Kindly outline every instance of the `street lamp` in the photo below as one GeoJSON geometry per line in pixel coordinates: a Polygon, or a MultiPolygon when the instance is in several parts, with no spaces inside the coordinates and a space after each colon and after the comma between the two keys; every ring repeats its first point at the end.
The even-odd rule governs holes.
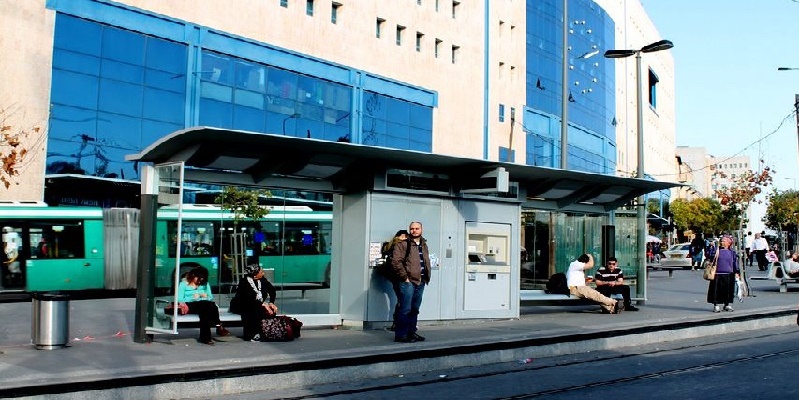
{"type": "Polygon", "coordinates": [[[298,113],[293,113],[293,114],[283,119],[282,124],[282,133],[285,137],[286,133],[286,124],[287,120],[299,117],[301,115],[298,113]]]}
{"type": "MultiPolygon", "coordinates": [[[[637,106],[637,177],[644,180],[644,176],[643,115],[642,71],[641,53],[649,53],[671,49],[674,45],[670,40],[661,40],[649,44],[637,50],[631,49],[616,49],[608,50],[604,53],[604,57],[609,58],[626,58],[635,55],[636,61],[636,84],[637,106]]],[[[641,278],[646,276],[647,269],[646,264],[646,219],[645,215],[646,209],[645,198],[642,194],[638,200],[637,210],[638,228],[638,243],[639,265],[638,271],[639,283],[641,278]]],[[[635,289],[639,297],[645,297],[644,285],[637,284],[635,289]]]]}
{"type": "MultiPolygon", "coordinates": [[[[797,131],[797,143],[799,146],[799,94],[795,94],[795,101],[794,106],[796,115],[797,131]]],[[[799,68],[791,67],[778,67],[777,70],[780,71],[788,71],[799,70],[799,68]]]]}

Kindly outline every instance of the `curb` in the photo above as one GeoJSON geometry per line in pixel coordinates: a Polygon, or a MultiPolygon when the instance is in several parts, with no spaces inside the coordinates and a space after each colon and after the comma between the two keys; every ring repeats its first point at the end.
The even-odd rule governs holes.
{"type": "Polygon", "coordinates": [[[696,321],[681,322],[630,328],[588,331],[584,333],[532,338],[510,338],[488,343],[475,342],[439,348],[409,347],[404,351],[293,362],[280,365],[219,369],[166,374],[155,374],[124,378],[108,378],[91,381],[22,386],[14,388],[0,389],[0,397],[14,397],[48,395],[61,399],[144,398],[173,398],[178,394],[181,398],[196,392],[200,397],[219,396],[272,389],[287,389],[302,386],[384,377],[399,374],[509,362],[527,358],[538,358],[619,348],[618,343],[623,342],[626,347],[768,328],[789,326],[796,324],[796,310],[783,310],[696,321]]]}

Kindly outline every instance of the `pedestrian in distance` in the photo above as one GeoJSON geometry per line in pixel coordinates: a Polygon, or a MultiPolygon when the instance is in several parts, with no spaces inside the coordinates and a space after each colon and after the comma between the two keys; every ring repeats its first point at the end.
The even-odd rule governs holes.
{"type": "Polygon", "coordinates": [[[762,233],[756,233],[755,238],[753,242],[752,252],[754,253],[754,257],[758,265],[759,270],[764,271],[767,269],[768,261],[766,257],[766,254],[769,248],[768,242],[765,238],[762,233]]]}
{"type": "Polygon", "coordinates": [[[752,252],[752,248],[754,240],[753,236],[751,231],[748,231],[746,236],[744,239],[744,245],[746,257],[746,266],[752,266],[753,262],[753,257],[754,253],[752,252]]]}
{"type": "Polygon", "coordinates": [[[732,244],[732,239],[728,236],[724,236],[721,240],[720,248],[717,252],[716,271],[714,279],[709,281],[707,296],[707,302],[713,305],[713,312],[717,313],[723,310],[730,312],[734,311],[730,304],[734,301],[735,285],[736,280],[740,278],[740,273],[738,260],[738,256],[735,251],[730,248],[732,244]],[[723,308],[719,305],[723,304],[723,308]]]}
{"type": "Polygon", "coordinates": [[[611,295],[618,294],[622,295],[624,301],[623,303],[625,311],[639,311],[639,309],[631,304],[631,288],[624,283],[624,278],[623,271],[617,266],[618,262],[615,257],[611,257],[607,260],[606,267],[598,269],[595,275],[594,280],[597,290],[605,296],[610,297],[611,295]]]}
{"type": "Polygon", "coordinates": [[[428,247],[426,241],[422,235],[423,229],[421,222],[411,222],[408,230],[409,236],[407,240],[398,242],[394,247],[391,263],[393,270],[397,277],[398,287],[397,293],[399,310],[395,320],[395,342],[409,343],[426,340],[425,338],[417,333],[417,326],[418,316],[422,301],[425,287],[430,281],[431,275],[431,267],[428,247]]]}
{"type": "Polygon", "coordinates": [[[221,325],[217,304],[213,301],[213,297],[208,280],[208,271],[205,267],[199,266],[186,273],[185,279],[181,280],[178,289],[178,302],[188,305],[188,314],[198,314],[200,321],[200,331],[199,342],[209,345],[215,345],[211,335],[211,326],[216,325],[216,332],[218,336],[227,336],[231,333],[221,325]]]}
{"type": "Polygon", "coordinates": [[[616,314],[621,313],[624,309],[623,303],[619,302],[604,295],[598,291],[586,285],[585,278],[585,271],[594,268],[594,260],[591,254],[583,254],[570,264],[567,273],[567,284],[570,294],[576,297],[588,299],[600,304],[605,313],[616,314]]]}
{"type": "Polygon", "coordinates": [[[692,270],[696,270],[697,268],[701,268],[705,246],[705,242],[703,238],[701,233],[698,233],[691,242],[690,247],[690,253],[692,260],[692,270]]]}

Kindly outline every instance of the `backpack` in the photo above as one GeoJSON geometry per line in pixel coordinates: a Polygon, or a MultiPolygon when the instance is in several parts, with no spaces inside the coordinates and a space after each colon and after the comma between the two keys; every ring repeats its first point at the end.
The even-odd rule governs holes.
{"type": "MultiPolygon", "coordinates": [[[[385,253],[382,259],[378,260],[378,262],[375,267],[375,270],[381,275],[390,281],[393,282],[397,281],[398,279],[392,265],[392,260],[391,258],[393,254],[394,246],[391,246],[385,253]]],[[[410,251],[410,243],[407,244],[405,255],[403,260],[407,259],[410,251]]]]}
{"type": "Polygon", "coordinates": [[[554,273],[549,279],[546,285],[546,293],[551,294],[558,294],[571,295],[567,284],[567,276],[563,273],[554,273]]]}

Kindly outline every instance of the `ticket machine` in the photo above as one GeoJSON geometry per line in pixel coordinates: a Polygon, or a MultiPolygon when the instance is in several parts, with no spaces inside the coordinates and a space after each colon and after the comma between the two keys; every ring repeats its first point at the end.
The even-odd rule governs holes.
{"type": "Polygon", "coordinates": [[[511,225],[502,223],[490,223],[466,222],[466,240],[467,258],[464,270],[465,275],[464,284],[464,310],[510,310],[511,288],[511,256],[510,252],[511,236],[511,225]]]}

